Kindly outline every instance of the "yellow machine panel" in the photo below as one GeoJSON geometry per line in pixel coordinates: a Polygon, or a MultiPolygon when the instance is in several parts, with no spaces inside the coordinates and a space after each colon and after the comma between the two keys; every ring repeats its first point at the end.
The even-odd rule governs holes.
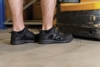
{"type": "Polygon", "coordinates": [[[57,25],[60,30],[65,33],[72,33],[73,35],[85,37],[94,38],[100,39],[100,0],[81,0],[80,3],[64,3],[66,2],[62,3],[59,3],[57,6],[57,25]]]}
{"type": "Polygon", "coordinates": [[[79,3],[62,3],[61,6],[61,11],[74,11],[87,10],[91,10],[100,9],[100,0],[81,0],[81,2],[79,3]]]}

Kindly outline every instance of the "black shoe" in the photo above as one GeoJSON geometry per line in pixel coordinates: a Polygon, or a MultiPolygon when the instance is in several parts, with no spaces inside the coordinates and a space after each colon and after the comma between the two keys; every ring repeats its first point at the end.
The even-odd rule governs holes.
{"type": "Polygon", "coordinates": [[[53,27],[53,28],[50,33],[46,34],[44,31],[40,31],[40,35],[39,42],[41,44],[45,44],[58,43],[67,43],[73,40],[73,36],[70,34],[64,34],[60,32],[53,27]]]}
{"type": "Polygon", "coordinates": [[[41,34],[37,33],[39,34],[35,34],[35,42],[39,42],[39,35],[41,34]]]}
{"type": "Polygon", "coordinates": [[[18,45],[26,43],[31,43],[35,42],[35,37],[34,33],[33,33],[30,31],[26,29],[21,33],[23,34],[18,34],[17,32],[13,31],[11,33],[11,39],[10,43],[13,45],[18,45]]]}

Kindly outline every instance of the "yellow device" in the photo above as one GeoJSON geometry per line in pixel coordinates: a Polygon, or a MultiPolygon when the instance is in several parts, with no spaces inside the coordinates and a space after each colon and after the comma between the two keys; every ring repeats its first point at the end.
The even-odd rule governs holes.
{"type": "Polygon", "coordinates": [[[57,6],[57,25],[60,30],[65,33],[72,33],[74,35],[81,36],[85,37],[96,38],[100,39],[100,0],[81,0],[80,3],[59,3],[57,6]]]}

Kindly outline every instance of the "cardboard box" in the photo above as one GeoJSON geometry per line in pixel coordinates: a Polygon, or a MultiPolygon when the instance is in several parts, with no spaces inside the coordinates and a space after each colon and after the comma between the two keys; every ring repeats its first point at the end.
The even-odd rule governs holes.
{"type": "Polygon", "coordinates": [[[35,2],[33,5],[33,19],[36,20],[42,20],[42,15],[41,6],[40,2],[35,2]]]}
{"type": "Polygon", "coordinates": [[[6,19],[10,18],[11,16],[9,6],[7,0],[5,0],[5,4],[6,14],[6,19]]]}

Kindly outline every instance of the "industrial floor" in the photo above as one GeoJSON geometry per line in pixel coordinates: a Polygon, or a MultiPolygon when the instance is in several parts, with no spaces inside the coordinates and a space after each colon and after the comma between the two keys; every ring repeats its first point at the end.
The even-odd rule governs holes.
{"type": "MultiPolygon", "coordinates": [[[[9,40],[10,42],[10,36],[9,31],[11,30],[7,29],[9,30],[0,30],[0,67],[100,67],[100,42],[95,40],[86,39],[80,38],[74,38],[74,40],[72,42],[68,43],[52,44],[47,44],[43,45],[42,43],[42,45],[37,43],[30,43],[19,45],[13,46],[15,45],[10,45],[9,40]]],[[[35,30],[31,30],[36,33],[39,31],[35,30]]]]}

